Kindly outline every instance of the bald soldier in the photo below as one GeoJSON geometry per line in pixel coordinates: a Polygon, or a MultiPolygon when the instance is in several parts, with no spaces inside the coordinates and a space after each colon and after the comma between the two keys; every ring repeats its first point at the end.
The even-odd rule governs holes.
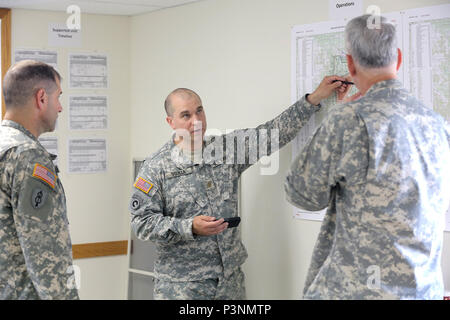
{"type": "Polygon", "coordinates": [[[337,89],[340,93],[348,88],[339,81],[333,83],[333,80],[345,80],[337,75],[325,78],[314,93],[301,99],[276,118],[253,129],[237,130],[229,134],[205,138],[205,132],[207,127],[205,111],[200,97],[192,90],[180,88],[170,93],[165,102],[166,120],[175,133],[169,141],[156,152],[145,160],[138,174],[130,203],[132,229],[140,240],[156,242],[158,256],[154,267],[156,278],[154,293],[154,299],[245,299],[244,275],[241,268],[247,256],[238,228],[229,228],[223,218],[238,217],[238,179],[243,172],[264,155],[272,153],[292,140],[302,127],[319,108],[320,101],[329,96],[337,89]],[[249,146],[251,138],[238,140],[236,150],[234,138],[250,136],[255,132],[260,140],[256,145],[261,145],[261,139],[276,140],[275,146],[271,144],[266,152],[257,152],[249,146]],[[245,149],[245,155],[241,158],[237,151],[245,149]],[[214,161],[208,161],[208,156],[202,157],[206,154],[213,155],[214,161]],[[309,98],[313,99],[314,105],[309,102],[309,98]]]}
{"type": "Polygon", "coordinates": [[[56,156],[49,154],[39,142],[38,138],[42,133],[54,131],[57,118],[62,109],[59,99],[62,92],[60,85],[61,77],[52,67],[39,62],[29,60],[20,62],[9,69],[4,79],[3,87],[6,109],[6,113],[0,127],[0,299],[78,299],[78,294],[75,288],[72,261],[72,250],[66,211],[66,200],[62,184],[58,176],[58,168],[52,163],[56,156]]]}

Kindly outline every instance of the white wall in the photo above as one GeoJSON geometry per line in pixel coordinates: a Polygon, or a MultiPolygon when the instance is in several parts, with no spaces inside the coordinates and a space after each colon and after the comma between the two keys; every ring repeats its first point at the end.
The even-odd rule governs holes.
{"type": "MultiPolygon", "coordinates": [[[[129,74],[129,17],[82,14],[81,24],[82,32],[82,48],[56,48],[48,47],[48,23],[65,23],[68,15],[64,13],[12,9],[12,54],[16,48],[50,49],[58,51],[58,68],[63,78],[62,86],[63,94],[61,99],[64,109],[59,118],[57,131],[53,135],[58,138],[60,177],[66,192],[70,231],[73,244],[124,240],[128,240],[128,198],[131,188],[131,164],[129,147],[130,141],[129,74]],[[68,53],[81,52],[85,53],[96,52],[108,55],[109,88],[105,90],[76,90],[68,89],[68,53]],[[107,172],[98,174],[84,174],[76,175],[67,173],[67,137],[107,137],[107,150],[109,159],[107,172]],[[107,94],[109,104],[109,129],[100,131],[71,131],[68,127],[68,94],[107,94]]],[[[118,256],[76,260],[73,262],[81,268],[81,281],[80,298],[85,299],[126,299],[126,280],[127,256],[118,256]]]]}
{"type": "MultiPolygon", "coordinates": [[[[138,16],[131,17],[131,157],[144,157],[155,151],[169,139],[170,129],[165,122],[163,102],[169,92],[176,87],[188,87],[198,92],[202,98],[208,120],[208,127],[220,129],[244,127],[253,127],[277,115],[290,104],[290,32],[292,26],[328,20],[328,1],[270,0],[211,0],[138,16]]],[[[286,203],[283,188],[284,178],[291,160],[291,147],[287,146],[280,151],[280,169],[278,174],[273,176],[261,176],[257,165],[245,172],[242,178],[242,224],[243,240],[250,255],[244,267],[248,295],[248,299],[300,299],[314,244],[320,227],[320,222],[293,220],[291,207],[286,203]]],[[[448,3],[444,1],[417,0],[412,1],[372,1],[365,3],[379,5],[384,12],[448,3]]],[[[446,287],[450,289],[450,236],[447,232],[445,236],[444,267],[446,274],[446,287]]]]}

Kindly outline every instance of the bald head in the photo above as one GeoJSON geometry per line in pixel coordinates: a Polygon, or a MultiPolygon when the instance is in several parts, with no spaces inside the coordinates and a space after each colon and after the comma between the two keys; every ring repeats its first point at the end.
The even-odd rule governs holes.
{"type": "Polygon", "coordinates": [[[193,98],[196,98],[201,105],[201,99],[199,95],[197,93],[190,89],[184,88],[179,88],[174,90],[170,93],[166,99],[164,104],[167,116],[173,116],[173,109],[172,100],[175,96],[184,100],[189,100],[193,98]]]}
{"type": "Polygon", "coordinates": [[[57,71],[52,67],[44,63],[32,60],[24,60],[17,63],[9,69],[4,78],[3,85],[3,93],[5,100],[5,105],[7,109],[26,105],[38,90],[44,88],[48,94],[54,92],[57,88],[56,80],[61,81],[61,77],[57,71]]]}

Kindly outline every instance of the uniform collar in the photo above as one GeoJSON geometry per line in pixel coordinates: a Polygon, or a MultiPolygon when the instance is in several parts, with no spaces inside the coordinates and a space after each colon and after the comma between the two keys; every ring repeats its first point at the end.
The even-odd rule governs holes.
{"type": "Polygon", "coordinates": [[[381,90],[388,89],[402,89],[403,85],[399,80],[395,79],[388,79],[390,80],[386,80],[380,81],[372,85],[368,90],[365,95],[371,94],[381,90]]]}
{"type": "Polygon", "coordinates": [[[48,152],[41,144],[37,138],[28,130],[25,127],[18,123],[14,121],[10,120],[2,120],[1,125],[6,127],[10,127],[20,131],[21,132],[34,141],[48,153],[51,159],[52,160],[56,160],[57,156],[48,152]]]}
{"type": "Polygon", "coordinates": [[[178,168],[183,169],[203,164],[203,159],[201,153],[200,161],[196,161],[192,157],[191,153],[187,153],[181,148],[176,145],[174,141],[175,134],[173,134],[170,139],[168,143],[168,147],[171,160],[173,161],[178,168]]]}
{"type": "Polygon", "coordinates": [[[20,124],[14,121],[10,120],[3,120],[1,124],[3,126],[5,126],[13,128],[20,131],[33,140],[37,142],[38,142],[38,139],[28,130],[20,124]]]}

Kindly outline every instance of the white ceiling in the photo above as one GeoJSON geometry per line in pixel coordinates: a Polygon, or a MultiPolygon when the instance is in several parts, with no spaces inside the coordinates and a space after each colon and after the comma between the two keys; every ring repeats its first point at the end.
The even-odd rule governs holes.
{"type": "Polygon", "coordinates": [[[70,5],[76,5],[80,7],[81,13],[105,14],[116,15],[125,15],[130,16],[182,5],[204,0],[72,0],[74,1],[66,0],[0,0],[0,7],[7,8],[16,8],[38,10],[63,11],[65,12],[70,5]]]}

